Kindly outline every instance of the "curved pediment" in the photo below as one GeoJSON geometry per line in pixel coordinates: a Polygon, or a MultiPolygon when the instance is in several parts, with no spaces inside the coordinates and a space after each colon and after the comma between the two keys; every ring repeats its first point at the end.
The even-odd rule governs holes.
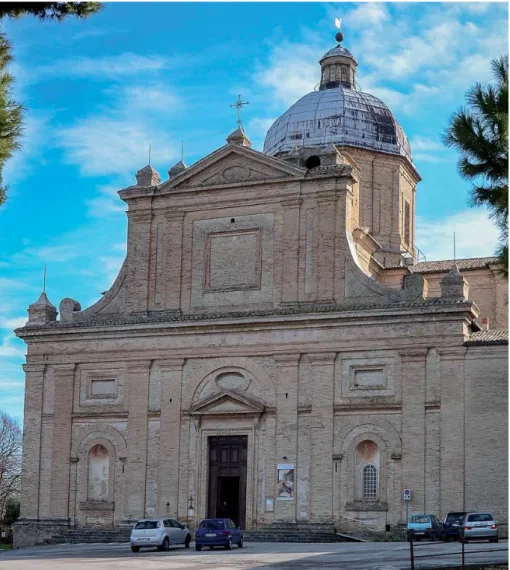
{"type": "Polygon", "coordinates": [[[264,412],[265,408],[263,402],[255,398],[230,390],[225,390],[218,393],[198,401],[190,410],[190,415],[214,415],[237,414],[244,414],[259,415],[264,412]]]}

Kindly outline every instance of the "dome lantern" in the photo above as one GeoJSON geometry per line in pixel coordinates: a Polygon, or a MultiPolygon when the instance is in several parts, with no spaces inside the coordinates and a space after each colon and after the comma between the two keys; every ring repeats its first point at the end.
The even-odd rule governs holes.
{"type": "Polygon", "coordinates": [[[355,72],[358,64],[351,52],[341,45],[344,38],[342,31],[338,31],[335,37],[338,44],[324,55],[319,62],[321,66],[321,78],[319,90],[323,90],[341,86],[350,89],[355,89],[355,72]]]}

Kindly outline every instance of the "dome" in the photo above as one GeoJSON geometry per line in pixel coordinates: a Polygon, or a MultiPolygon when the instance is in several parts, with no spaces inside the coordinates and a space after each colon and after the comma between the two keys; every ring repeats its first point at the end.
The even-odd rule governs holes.
{"type": "Polygon", "coordinates": [[[266,135],[263,152],[270,155],[291,151],[295,146],[322,147],[331,143],[375,150],[405,156],[412,162],[410,145],[405,134],[387,106],[379,99],[372,95],[341,86],[312,92],[303,97],[274,122],[266,135]]]}
{"type": "MultiPolygon", "coordinates": [[[[387,106],[375,96],[357,90],[355,78],[356,68],[358,64],[352,53],[339,43],[321,58],[321,79],[319,89],[304,96],[274,122],[267,133],[262,151],[270,156],[292,151],[296,147],[324,147],[330,143],[374,150],[402,156],[412,162],[410,145],[403,130],[387,106]]],[[[337,38],[343,40],[343,34],[337,34],[337,38]]]]}

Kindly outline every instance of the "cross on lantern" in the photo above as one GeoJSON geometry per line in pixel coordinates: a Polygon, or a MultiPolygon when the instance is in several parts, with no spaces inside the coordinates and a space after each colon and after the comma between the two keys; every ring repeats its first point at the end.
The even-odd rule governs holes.
{"type": "Polygon", "coordinates": [[[250,103],[248,102],[243,102],[241,99],[241,95],[238,95],[238,99],[235,103],[230,105],[231,108],[235,107],[237,110],[238,117],[237,121],[238,125],[238,128],[242,130],[241,113],[241,109],[243,105],[246,105],[250,103]]]}

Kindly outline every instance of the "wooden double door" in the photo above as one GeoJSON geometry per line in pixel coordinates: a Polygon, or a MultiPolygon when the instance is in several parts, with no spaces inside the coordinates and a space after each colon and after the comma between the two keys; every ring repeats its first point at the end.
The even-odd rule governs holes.
{"type": "Polygon", "coordinates": [[[217,436],[208,438],[209,466],[208,499],[208,518],[231,518],[236,525],[244,529],[246,517],[246,489],[247,467],[247,436],[217,436]]]}

